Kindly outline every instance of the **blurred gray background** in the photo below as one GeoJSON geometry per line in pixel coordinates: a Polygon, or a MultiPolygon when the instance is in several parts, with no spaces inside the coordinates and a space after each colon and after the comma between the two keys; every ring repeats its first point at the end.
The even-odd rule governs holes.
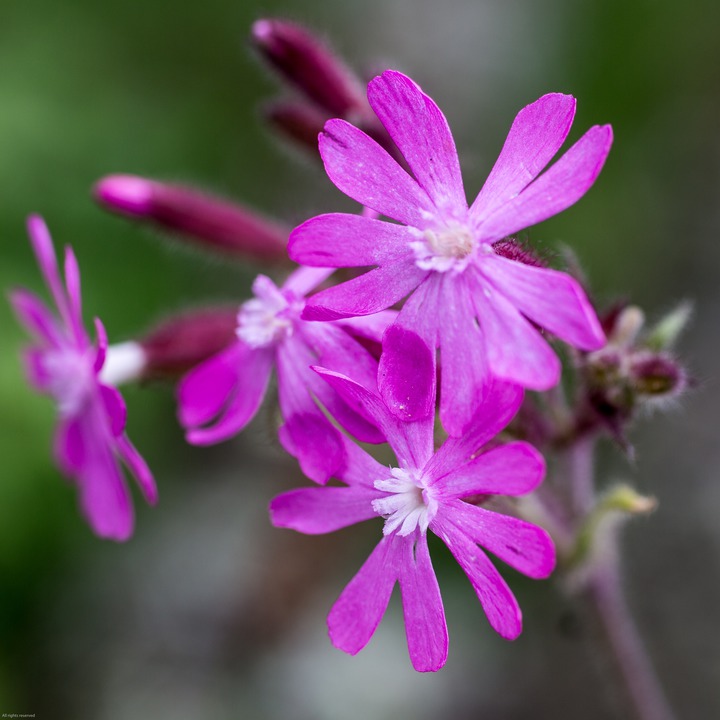
{"type": "MultiPolygon", "coordinates": [[[[21,284],[42,289],[24,231],[25,215],[43,213],[59,245],[72,242],[82,267],[86,314],[102,316],[113,341],[127,339],[173,310],[219,300],[241,301],[257,268],[220,263],[99,210],[90,202],[89,187],[104,174],[123,172],[188,182],[252,205],[293,225],[319,212],[351,207],[312,161],[270,136],[259,120],[257,106],[277,93],[277,83],[247,47],[248,28],[258,16],[288,16],[316,28],[366,76],[390,66],[410,73],[443,108],[456,135],[469,197],[473,197],[493,163],[516,111],[547,91],[572,92],[579,100],[573,140],[594,123],[613,123],[616,144],[596,186],[576,207],[532,230],[529,238],[540,247],[572,246],[582,261],[599,301],[628,297],[655,318],[685,297],[696,302],[696,316],[680,347],[698,385],[667,414],[645,418],[633,433],[638,460],[633,467],[608,446],[603,466],[606,481],[627,480],[660,499],[659,511],[628,526],[624,541],[628,595],[668,696],[682,719],[720,717],[720,522],[717,364],[720,243],[720,16],[717,1],[601,0],[401,0],[179,3],[168,0],[3,0],[0,4],[0,280],[3,288],[21,284]]],[[[6,304],[0,304],[0,712],[26,712],[59,720],[197,719],[314,720],[469,718],[613,718],[616,704],[574,609],[550,583],[535,583],[507,573],[525,611],[525,633],[511,645],[492,633],[466,580],[439,547],[432,547],[448,614],[451,648],[447,667],[433,677],[414,674],[407,658],[398,597],[368,648],[354,659],[330,647],[323,618],[378,538],[378,525],[348,529],[331,538],[308,538],[270,528],[265,509],[273,494],[303,482],[292,460],[282,455],[262,413],[245,434],[217,448],[187,448],[175,421],[172,388],[156,386],[128,390],[129,433],[155,471],[162,501],[150,512],[137,497],[137,534],[128,545],[118,546],[95,539],[78,516],[74,495],[49,460],[53,410],[25,387],[17,354],[25,341],[6,304]]]]}

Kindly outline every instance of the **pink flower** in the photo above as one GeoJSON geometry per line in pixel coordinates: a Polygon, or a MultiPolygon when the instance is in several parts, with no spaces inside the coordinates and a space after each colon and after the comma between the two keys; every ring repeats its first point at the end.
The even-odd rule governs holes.
{"type": "MultiPolygon", "coordinates": [[[[445,430],[458,436],[475,413],[493,376],[536,390],[546,390],[559,382],[560,362],[533,324],[586,351],[600,348],[606,341],[595,313],[579,284],[566,274],[502,257],[500,241],[569,207],[585,194],[599,173],[613,140],[610,126],[594,126],[547,171],[539,175],[564,142],[574,118],[575,100],[569,95],[549,94],[523,109],[516,118],[497,162],[472,206],[467,206],[457,153],[447,121],[438,107],[413,81],[398,72],[386,71],[368,84],[368,101],[405,157],[411,176],[367,135],[343,120],[329,120],[320,138],[320,150],[329,177],[346,195],[401,224],[344,214],[328,214],[308,220],[291,234],[288,252],[295,261],[313,266],[332,267],[379,266],[364,275],[317,294],[309,301],[303,316],[308,319],[323,320],[371,314],[390,306],[411,293],[396,322],[417,333],[433,348],[439,348],[442,366],[440,412],[445,430]]],[[[406,418],[419,417],[417,410],[392,394],[393,381],[380,388],[391,409],[406,418]]],[[[383,343],[388,365],[402,374],[402,348],[383,343]]]]}
{"type": "MultiPolygon", "coordinates": [[[[343,375],[316,367],[317,371],[348,403],[366,412],[384,433],[397,457],[397,466],[386,468],[346,439],[348,467],[337,475],[347,486],[297,489],[277,496],[270,505],[273,524],[309,534],[327,533],[377,516],[384,517],[383,538],[337,600],[328,617],[330,639],[336,647],[354,655],[367,644],[381,620],[396,582],[400,584],[409,652],[413,666],[419,671],[434,671],[443,666],[447,658],[448,640],[442,601],[428,551],[427,530],[441,537],[469,578],[493,628],[504,638],[513,639],[521,632],[521,610],[508,586],[478,544],[530,578],[545,578],[552,572],[555,560],[554,547],[546,532],[532,524],[464,502],[463,498],[498,494],[519,495],[532,491],[541,481],[545,470],[542,456],[526,442],[515,442],[478,453],[479,449],[505,427],[517,410],[523,397],[521,388],[497,383],[490,388],[481,412],[473,420],[462,438],[449,438],[436,453],[433,449],[433,416],[407,423],[397,419],[377,396],[343,375]]],[[[419,347],[409,332],[400,330],[412,354],[419,347]]]]}
{"type": "Polygon", "coordinates": [[[300,320],[306,295],[332,273],[325,269],[300,268],[291,274],[280,289],[267,276],[259,275],[252,285],[255,297],[242,305],[237,316],[237,342],[189,372],[178,386],[179,420],[187,430],[187,441],[199,445],[211,444],[227,439],[242,430],[255,415],[265,394],[273,365],[277,368],[279,402],[284,422],[278,435],[285,449],[298,459],[304,472],[317,482],[324,482],[344,466],[345,454],[340,434],[327,419],[316,403],[315,398],[358,438],[368,442],[383,442],[384,438],[369,421],[346,405],[342,399],[311,370],[310,366],[320,362],[342,372],[350,372],[370,387],[376,387],[377,361],[356,337],[379,341],[393,313],[384,313],[375,317],[337,323],[317,323],[300,320]]]}
{"type": "Polygon", "coordinates": [[[13,291],[10,299],[20,321],[34,338],[35,343],[25,354],[25,364],[30,383],[37,391],[50,395],[56,401],[59,417],[55,441],[55,454],[59,467],[78,484],[82,511],[96,535],[122,542],[131,536],[134,524],[132,503],[119,462],[123,462],[135,477],[147,501],[154,505],[157,500],[157,491],[151,472],[125,434],[126,410],[122,397],[116,389],[102,381],[102,373],[108,350],[106,333],[99,319],[95,319],[97,345],[93,346],[83,326],[79,269],[71,247],[66,247],[64,284],[59,274],[56,256],[47,227],[41,218],[34,216],[27,221],[30,240],[42,273],[56,305],[57,315],[32,293],[23,289],[13,291]]]}

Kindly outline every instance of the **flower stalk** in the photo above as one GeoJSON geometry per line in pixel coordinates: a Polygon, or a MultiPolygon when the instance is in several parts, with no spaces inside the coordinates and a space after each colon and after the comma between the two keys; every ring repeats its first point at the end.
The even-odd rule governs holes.
{"type": "Polygon", "coordinates": [[[578,597],[596,620],[596,627],[599,632],[598,644],[603,646],[626,709],[622,716],[642,720],[674,720],[674,715],[659,681],[627,603],[622,578],[619,545],[621,527],[630,516],[649,513],[656,508],[656,499],[642,496],[629,486],[619,485],[598,498],[595,486],[594,467],[597,432],[578,439],[563,451],[565,476],[559,484],[570,491],[570,525],[576,528],[574,538],[570,544],[557,538],[559,548],[563,553],[560,559],[561,572],[559,579],[565,590],[578,597]]]}

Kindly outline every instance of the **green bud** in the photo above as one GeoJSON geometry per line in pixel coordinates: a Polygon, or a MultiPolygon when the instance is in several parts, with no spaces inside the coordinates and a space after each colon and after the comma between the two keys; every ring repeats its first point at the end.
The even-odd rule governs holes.
{"type": "Polygon", "coordinates": [[[683,301],[673,310],[660,319],[648,332],[643,344],[649,349],[657,351],[670,349],[672,347],[686,327],[692,315],[693,307],[691,301],[683,301]]]}

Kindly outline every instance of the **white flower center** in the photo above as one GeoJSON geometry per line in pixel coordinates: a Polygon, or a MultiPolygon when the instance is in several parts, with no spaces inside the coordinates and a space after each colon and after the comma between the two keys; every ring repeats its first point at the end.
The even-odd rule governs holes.
{"type": "Polygon", "coordinates": [[[419,526],[422,533],[426,532],[437,511],[438,505],[420,472],[393,467],[390,471],[391,477],[375,481],[374,488],[392,494],[372,501],[373,511],[385,518],[383,534],[387,535],[395,531],[401,536],[411,535],[419,526]]]}
{"type": "Polygon", "coordinates": [[[440,272],[446,272],[450,270],[461,272],[466,268],[477,246],[477,242],[470,228],[465,225],[457,223],[438,229],[427,229],[422,234],[421,239],[411,242],[410,246],[415,254],[416,265],[423,270],[432,270],[440,272]]]}
{"type": "Polygon", "coordinates": [[[252,348],[261,348],[276,344],[292,335],[294,321],[298,318],[304,303],[285,296],[269,278],[259,275],[253,284],[254,298],[243,303],[238,314],[238,325],[236,332],[238,338],[252,348]]]}
{"type": "Polygon", "coordinates": [[[48,390],[57,403],[60,414],[66,417],[78,414],[85,402],[95,382],[94,358],[90,351],[80,351],[71,347],[47,350],[42,357],[42,366],[48,376],[48,390]]]}

